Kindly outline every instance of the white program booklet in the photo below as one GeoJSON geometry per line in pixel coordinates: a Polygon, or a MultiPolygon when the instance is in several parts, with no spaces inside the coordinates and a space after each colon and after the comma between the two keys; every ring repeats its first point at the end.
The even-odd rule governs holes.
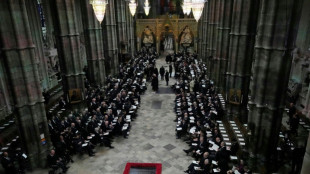
{"type": "Polygon", "coordinates": [[[212,149],[214,149],[216,152],[219,148],[219,146],[215,144],[213,144],[212,149]]]}

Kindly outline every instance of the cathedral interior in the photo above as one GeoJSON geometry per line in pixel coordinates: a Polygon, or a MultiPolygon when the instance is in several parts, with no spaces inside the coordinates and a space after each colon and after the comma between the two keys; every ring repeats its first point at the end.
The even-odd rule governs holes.
{"type": "Polygon", "coordinates": [[[310,0],[0,0],[0,163],[0,173],[10,174],[25,173],[41,174],[45,173],[112,174],[178,174],[182,173],[201,174],[217,173],[224,174],[276,173],[285,174],[310,174],[310,0]]]}

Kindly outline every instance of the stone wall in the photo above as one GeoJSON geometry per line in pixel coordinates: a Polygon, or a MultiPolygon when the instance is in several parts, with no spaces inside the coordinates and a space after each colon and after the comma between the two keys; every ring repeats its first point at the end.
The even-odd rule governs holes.
{"type": "Polygon", "coordinates": [[[304,1],[302,13],[297,34],[296,39],[296,47],[293,53],[293,59],[291,72],[290,77],[290,85],[294,84],[298,84],[299,86],[297,93],[297,99],[296,104],[297,108],[303,112],[303,114],[310,118],[310,82],[309,84],[310,78],[310,22],[310,18],[309,20],[310,11],[306,8],[310,6],[310,1],[304,1]]]}

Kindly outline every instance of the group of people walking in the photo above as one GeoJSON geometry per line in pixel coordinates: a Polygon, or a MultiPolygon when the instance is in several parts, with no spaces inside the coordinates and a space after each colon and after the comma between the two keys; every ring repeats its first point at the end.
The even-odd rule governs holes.
{"type": "Polygon", "coordinates": [[[166,86],[170,85],[169,84],[169,81],[172,76],[173,68],[171,62],[166,62],[169,63],[169,67],[168,71],[164,66],[161,66],[158,73],[158,68],[155,67],[154,70],[151,84],[152,86],[153,91],[157,92],[158,91],[159,79],[158,80],[159,74],[161,79],[161,80],[165,80],[166,82],[166,86]]]}

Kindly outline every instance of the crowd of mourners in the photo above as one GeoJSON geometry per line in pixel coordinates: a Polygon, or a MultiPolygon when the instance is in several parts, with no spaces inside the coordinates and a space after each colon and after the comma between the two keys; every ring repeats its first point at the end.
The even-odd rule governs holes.
{"type": "Polygon", "coordinates": [[[227,147],[221,134],[217,120],[220,120],[223,114],[218,96],[214,87],[213,82],[208,79],[206,65],[197,60],[197,56],[186,54],[175,54],[173,59],[175,70],[176,83],[172,87],[176,94],[175,104],[176,120],[177,124],[176,129],[176,135],[177,139],[181,138],[189,144],[189,148],[183,150],[187,155],[191,155],[195,160],[189,166],[185,173],[197,174],[222,173],[252,173],[242,160],[230,170],[230,156],[235,155],[238,149],[238,144],[234,143],[229,147],[227,147]]]}
{"type": "MultiPolygon", "coordinates": [[[[125,138],[129,135],[131,124],[138,114],[136,113],[140,103],[140,95],[144,93],[147,88],[146,81],[152,78],[156,64],[156,55],[146,52],[140,52],[125,65],[120,65],[120,70],[117,78],[107,77],[105,87],[92,86],[85,80],[87,108],[81,112],[75,111],[70,113],[67,117],[61,118],[60,115],[53,116],[51,120],[48,121],[48,125],[51,136],[51,140],[53,144],[54,148],[47,157],[48,166],[55,170],[61,168],[65,173],[68,169],[67,164],[70,162],[74,162],[71,157],[73,155],[86,153],[90,156],[95,155],[94,148],[98,145],[113,148],[112,144],[114,136],[121,136],[125,138]],[[143,79],[146,75],[147,79],[143,79]]],[[[62,97],[59,103],[60,108],[68,106],[66,102],[62,97]]]]}

